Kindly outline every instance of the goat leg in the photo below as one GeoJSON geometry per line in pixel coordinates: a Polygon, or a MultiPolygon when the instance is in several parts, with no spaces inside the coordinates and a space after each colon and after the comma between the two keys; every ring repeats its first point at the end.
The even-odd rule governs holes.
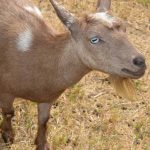
{"type": "Polygon", "coordinates": [[[36,146],[37,146],[36,150],[50,150],[49,144],[47,143],[46,134],[46,128],[47,130],[46,126],[49,119],[49,115],[51,106],[51,104],[47,103],[42,103],[38,104],[38,129],[37,136],[35,142],[36,146]]]}
{"type": "Polygon", "coordinates": [[[5,143],[13,143],[14,139],[14,134],[12,126],[11,121],[14,115],[14,111],[13,104],[14,98],[12,96],[8,95],[0,95],[0,98],[2,98],[1,102],[0,100],[1,104],[2,112],[3,120],[0,127],[1,129],[1,134],[3,139],[5,143]]]}

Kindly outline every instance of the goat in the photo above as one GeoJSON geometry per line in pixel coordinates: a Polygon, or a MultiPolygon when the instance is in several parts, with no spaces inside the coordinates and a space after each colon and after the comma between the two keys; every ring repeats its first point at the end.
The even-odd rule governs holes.
{"type": "Polygon", "coordinates": [[[96,13],[91,13],[79,18],[77,18],[54,0],[50,0],[50,1],[56,12],[59,18],[69,31],[67,32],[58,34],[54,29],[49,27],[45,22],[38,8],[33,5],[29,0],[0,0],[0,106],[2,110],[3,120],[1,126],[1,133],[5,142],[13,142],[14,139],[14,135],[11,123],[12,118],[14,115],[14,111],[13,104],[15,97],[18,97],[31,100],[38,103],[38,130],[35,142],[38,150],[50,150],[46,138],[46,125],[49,118],[49,113],[52,103],[69,87],[75,84],[86,74],[93,70],[101,71],[114,76],[118,76],[122,78],[140,78],[144,73],[146,68],[145,59],[128,40],[125,32],[126,28],[121,20],[112,16],[110,12],[111,0],[98,0],[97,9],[96,13]]]}

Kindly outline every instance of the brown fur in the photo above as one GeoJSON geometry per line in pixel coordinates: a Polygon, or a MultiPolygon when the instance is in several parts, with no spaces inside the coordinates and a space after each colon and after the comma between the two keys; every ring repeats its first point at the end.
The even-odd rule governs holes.
{"type": "Polygon", "coordinates": [[[141,57],[144,59],[136,50],[128,40],[124,31],[120,28],[114,28],[110,29],[102,24],[101,22],[95,22],[89,23],[84,17],[80,20],[74,17],[67,11],[56,3],[55,0],[51,1],[58,15],[62,21],[68,28],[70,32],[60,34],[56,34],[55,30],[47,26],[43,19],[33,14],[28,12],[23,8],[26,4],[33,5],[26,0],[0,0],[0,106],[2,109],[4,119],[1,127],[2,131],[2,135],[6,142],[9,141],[13,142],[13,133],[11,125],[11,121],[14,112],[13,103],[15,97],[19,97],[31,100],[38,103],[38,132],[36,140],[37,150],[49,150],[46,138],[46,124],[49,118],[49,111],[52,104],[63,92],[67,88],[75,84],[86,74],[92,70],[97,70],[105,72],[109,74],[116,75],[126,78],[139,78],[144,74],[145,68],[145,64],[142,68],[133,64],[133,58],[141,57]],[[24,52],[20,51],[16,46],[16,40],[19,34],[29,27],[32,30],[33,40],[29,50],[24,52]],[[102,38],[102,41],[96,45],[91,45],[90,40],[94,36],[98,36],[102,38]],[[135,74],[129,73],[129,74],[122,71],[122,68],[127,68],[135,74]]]}

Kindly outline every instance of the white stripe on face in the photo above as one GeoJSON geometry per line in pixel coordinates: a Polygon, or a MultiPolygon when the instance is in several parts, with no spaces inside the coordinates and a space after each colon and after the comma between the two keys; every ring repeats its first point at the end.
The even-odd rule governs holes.
{"type": "Polygon", "coordinates": [[[97,20],[99,20],[105,23],[110,27],[112,27],[114,22],[117,22],[117,19],[109,14],[108,12],[99,12],[101,13],[96,13],[91,15],[91,17],[97,20]]]}

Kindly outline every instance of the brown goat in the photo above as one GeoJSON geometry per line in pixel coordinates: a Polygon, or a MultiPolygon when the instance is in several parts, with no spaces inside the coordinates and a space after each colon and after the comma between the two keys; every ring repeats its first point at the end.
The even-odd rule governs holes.
{"type": "Polygon", "coordinates": [[[116,75],[125,78],[139,78],[144,74],[146,66],[144,57],[140,54],[137,51],[128,40],[125,31],[125,27],[122,21],[112,16],[109,12],[111,0],[99,0],[98,3],[97,12],[93,14],[89,14],[81,18],[77,18],[67,11],[54,0],[50,0],[58,16],[64,25],[68,28],[68,32],[62,34],[58,34],[45,23],[41,14],[37,7],[27,0],[0,0],[0,107],[2,108],[3,120],[1,127],[2,136],[5,142],[13,142],[14,133],[12,129],[11,120],[14,115],[14,110],[13,106],[14,98],[18,97],[31,100],[38,103],[38,131],[36,140],[37,150],[49,150],[46,138],[46,124],[49,118],[49,112],[52,104],[65,90],[67,88],[78,82],[83,76],[93,70],[101,71],[115,76],[116,75]]]}

